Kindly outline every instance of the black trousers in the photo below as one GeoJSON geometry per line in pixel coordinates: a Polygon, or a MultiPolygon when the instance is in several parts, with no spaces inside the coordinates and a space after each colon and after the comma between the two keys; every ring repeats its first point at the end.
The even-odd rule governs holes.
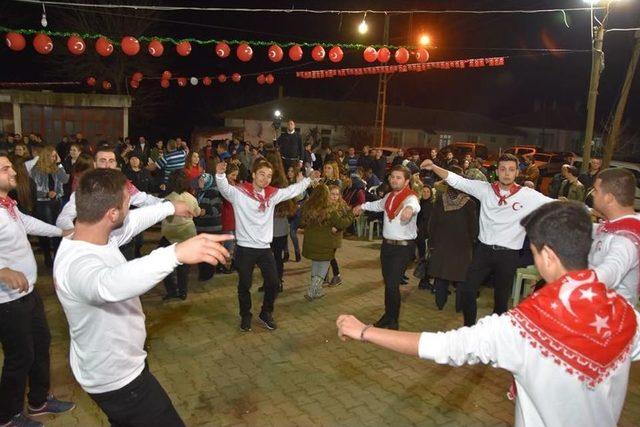
{"type": "Polygon", "coordinates": [[[415,243],[413,242],[405,246],[393,245],[383,242],[380,255],[382,269],[382,273],[385,285],[385,312],[384,316],[388,321],[398,323],[401,302],[399,286],[407,266],[414,258],[415,254],[415,243]]]}
{"type": "Polygon", "coordinates": [[[241,317],[250,316],[252,304],[250,291],[252,284],[252,278],[254,267],[257,265],[261,272],[264,279],[264,294],[263,299],[262,312],[272,313],[274,308],[274,303],[278,290],[279,282],[275,259],[273,252],[270,248],[260,249],[236,246],[235,259],[239,275],[238,290],[239,309],[241,317]]]}
{"type": "Polygon", "coordinates": [[[497,249],[479,242],[474,251],[472,260],[467,272],[467,281],[461,285],[461,301],[465,327],[476,324],[477,312],[477,294],[479,287],[491,272],[494,276],[494,313],[501,314],[508,310],[508,301],[510,296],[513,278],[519,262],[519,250],[497,249]]]}
{"type": "MultiPolygon", "coordinates": [[[[50,200],[40,200],[36,201],[35,213],[35,217],[49,224],[55,225],[55,222],[61,210],[61,205],[60,200],[56,199],[50,200]]],[[[40,236],[38,238],[40,248],[43,253],[45,262],[46,265],[51,266],[52,261],[56,251],[60,243],[61,238],[55,238],[40,236]]]]}
{"type": "Polygon", "coordinates": [[[283,236],[273,237],[271,244],[271,248],[275,259],[275,263],[278,277],[281,282],[283,277],[284,264],[284,260],[283,260],[285,249],[287,249],[288,239],[288,235],[283,236]]]}
{"type": "Polygon", "coordinates": [[[168,427],[183,427],[184,423],[175,409],[169,397],[157,380],[149,371],[146,366],[142,373],[131,382],[120,389],[106,393],[90,394],[90,396],[107,416],[112,427],[145,427],[149,426],[168,427]]]}
{"type": "MultiPolygon", "coordinates": [[[[185,264],[177,266],[174,271],[167,275],[163,281],[166,291],[168,295],[186,295],[188,288],[189,265],[185,264]]],[[[162,237],[159,243],[159,247],[166,247],[172,245],[166,238],[162,237]]]]}
{"type": "Polygon", "coordinates": [[[435,299],[437,307],[441,310],[446,304],[448,299],[449,289],[449,285],[452,284],[454,285],[456,296],[455,300],[456,302],[456,311],[458,311],[460,307],[461,297],[461,293],[460,289],[461,285],[460,282],[455,282],[442,279],[436,277],[434,280],[435,295],[435,299]]]}
{"type": "Polygon", "coordinates": [[[0,424],[4,424],[23,410],[25,392],[28,379],[29,383],[28,402],[33,407],[39,407],[45,403],[50,385],[50,365],[49,350],[51,338],[47,321],[42,301],[35,287],[31,293],[13,301],[0,304],[0,340],[4,354],[4,363],[0,383],[0,424]]]}
{"type": "Polygon", "coordinates": [[[330,262],[331,267],[333,275],[333,276],[337,276],[340,275],[340,271],[338,262],[337,262],[336,258],[333,258],[330,262]]]}

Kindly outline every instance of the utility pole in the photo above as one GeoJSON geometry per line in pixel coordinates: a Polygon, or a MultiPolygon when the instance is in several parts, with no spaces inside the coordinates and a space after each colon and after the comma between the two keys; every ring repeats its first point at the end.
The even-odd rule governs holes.
{"type": "Polygon", "coordinates": [[[640,57],[640,29],[634,33],[636,41],[628,67],[625,79],[621,91],[619,100],[615,112],[611,128],[605,145],[603,163],[603,168],[608,168],[619,139],[620,129],[621,124],[633,79],[640,57]]]}
{"type": "Polygon", "coordinates": [[[588,97],[587,110],[587,117],[584,141],[583,146],[583,158],[581,168],[582,172],[586,172],[591,159],[591,155],[596,105],[600,76],[604,65],[602,48],[605,29],[604,30],[604,23],[596,27],[596,30],[592,48],[592,65],[588,97]]]}
{"type": "MultiPolygon", "coordinates": [[[[375,126],[376,135],[374,140],[377,146],[382,146],[384,142],[385,123],[386,115],[386,107],[387,85],[390,74],[381,73],[379,77],[377,99],[375,126]]],[[[385,13],[385,18],[383,40],[383,45],[389,45],[389,33],[390,15],[385,13]]]]}

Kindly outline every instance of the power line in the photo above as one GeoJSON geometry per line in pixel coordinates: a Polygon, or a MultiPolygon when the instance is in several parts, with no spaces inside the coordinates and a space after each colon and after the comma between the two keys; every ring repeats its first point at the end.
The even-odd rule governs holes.
{"type": "Polygon", "coordinates": [[[12,0],[17,2],[42,5],[83,7],[92,8],[122,9],[172,11],[178,11],[182,10],[193,11],[222,12],[274,13],[280,13],[291,14],[298,13],[321,14],[434,14],[526,14],[579,12],[597,10],[604,10],[604,7],[591,7],[541,9],[485,10],[462,10],[458,9],[436,10],[427,9],[409,10],[375,10],[371,9],[355,10],[323,9],[296,9],[292,8],[288,9],[276,8],[243,8],[176,6],[159,6],[137,5],[107,4],[77,3],[58,1],[20,0],[12,0]]]}
{"type": "Polygon", "coordinates": [[[606,32],[613,32],[632,31],[640,31],[640,27],[635,27],[637,28],[614,28],[606,29],[605,33],[606,32]]]}

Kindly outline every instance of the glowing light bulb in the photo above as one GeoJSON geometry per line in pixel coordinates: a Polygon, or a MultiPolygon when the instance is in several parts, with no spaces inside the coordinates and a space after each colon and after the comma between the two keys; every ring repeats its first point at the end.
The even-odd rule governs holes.
{"type": "Polygon", "coordinates": [[[426,46],[430,44],[430,38],[428,35],[424,34],[420,36],[419,40],[419,44],[423,46],[426,46]]]}
{"type": "Polygon", "coordinates": [[[368,25],[364,19],[363,20],[359,25],[358,28],[359,33],[361,34],[365,34],[368,30],[368,25]]]}

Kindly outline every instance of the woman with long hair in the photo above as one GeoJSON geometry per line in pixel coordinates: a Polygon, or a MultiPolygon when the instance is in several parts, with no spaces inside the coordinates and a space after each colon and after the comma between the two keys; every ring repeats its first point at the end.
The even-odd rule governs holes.
{"type": "MultiPolygon", "coordinates": [[[[296,212],[290,221],[290,231],[289,235],[293,245],[295,258],[295,262],[301,262],[301,255],[299,241],[297,234],[298,229],[300,225],[300,219],[301,207],[307,196],[306,192],[293,199],[296,204],[296,212]]],[[[298,174],[300,171],[296,166],[290,166],[287,170],[287,179],[289,184],[295,184],[297,179],[298,174]]],[[[290,256],[289,251],[288,244],[286,245],[284,255],[284,262],[288,261],[290,256]]]]}
{"type": "Polygon", "coordinates": [[[12,161],[13,167],[16,172],[16,188],[10,192],[10,196],[16,200],[21,211],[26,214],[33,216],[36,204],[36,187],[34,182],[30,177],[25,164],[26,159],[22,157],[17,157],[12,161]]]}
{"type": "MultiPolygon", "coordinates": [[[[71,191],[74,192],[77,188],[82,174],[88,170],[92,170],[95,166],[93,157],[86,153],[81,153],[76,160],[72,168],[71,183],[71,191]]],[[[142,191],[146,191],[145,189],[140,187],[136,185],[136,187],[142,191]]]]}
{"type": "Polygon", "coordinates": [[[323,297],[322,284],[327,273],[332,259],[335,259],[336,250],[341,246],[343,230],[351,224],[354,218],[352,211],[340,197],[339,187],[331,186],[338,197],[331,198],[331,193],[328,186],[322,184],[315,187],[309,198],[302,207],[301,222],[305,229],[302,255],[312,261],[311,272],[311,281],[305,298],[310,301],[323,297]]]}
{"type": "Polygon", "coordinates": [[[340,170],[337,162],[332,160],[324,163],[323,168],[322,174],[322,178],[321,182],[326,185],[336,185],[342,189],[342,180],[340,174],[340,170]]]}
{"type": "Polygon", "coordinates": [[[200,156],[197,150],[193,150],[188,153],[186,157],[185,166],[185,173],[187,180],[190,184],[190,192],[195,195],[198,184],[198,179],[202,174],[204,172],[204,168],[200,164],[200,156]]]}
{"type": "MultiPolygon", "coordinates": [[[[60,157],[52,146],[45,146],[41,148],[38,159],[30,172],[31,177],[34,181],[36,186],[36,206],[35,213],[37,218],[49,224],[55,225],[55,221],[61,210],[61,200],[64,194],[63,186],[69,181],[69,176],[64,169],[60,162],[60,157]]],[[[46,237],[39,237],[39,243],[44,255],[45,266],[50,267],[53,265],[53,257],[60,241],[59,237],[54,239],[52,248],[51,242],[52,238],[46,237]]]]}

